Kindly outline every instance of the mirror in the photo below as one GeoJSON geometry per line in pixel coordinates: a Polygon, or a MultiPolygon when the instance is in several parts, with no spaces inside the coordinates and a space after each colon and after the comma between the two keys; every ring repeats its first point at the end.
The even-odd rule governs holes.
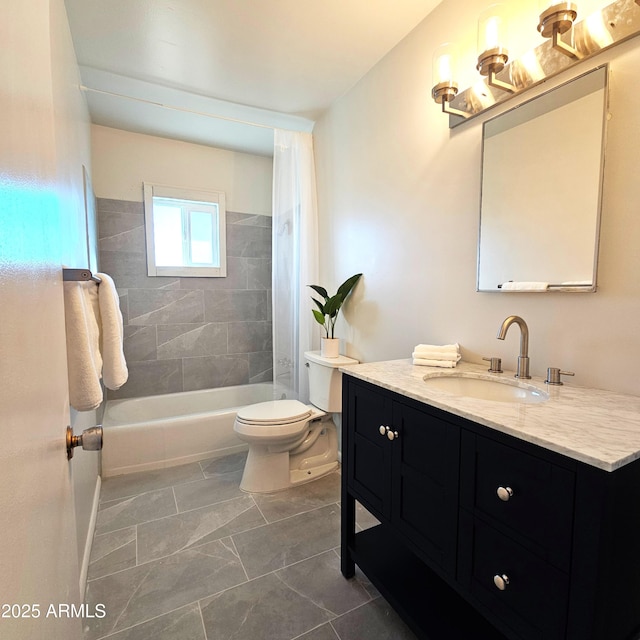
{"type": "Polygon", "coordinates": [[[604,156],[608,67],[604,65],[486,122],[483,127],[482,186],[478,259],[477,291],[500,291],[509,289],[538,290],[595,291],[599,226],[604,156]]]}

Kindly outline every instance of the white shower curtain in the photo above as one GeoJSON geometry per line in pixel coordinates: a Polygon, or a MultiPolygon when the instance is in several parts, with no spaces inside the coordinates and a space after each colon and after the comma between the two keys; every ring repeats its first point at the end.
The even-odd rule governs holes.
{"type": "Polygon", "coordinates": [[[279,398],[283,389],[288,398],[296,398],[303,402],[308,402],[308,376],[304,367],[303,352],[317,347],[319,340],[318,326],[313,317],[310,284],[318,284],[318,235],[317,204],[313,139],[310,133],[296,132],[276,129],[274,139],[273,196],[272,298],[273,304],[273,361],[274,380],[279,398]]]}

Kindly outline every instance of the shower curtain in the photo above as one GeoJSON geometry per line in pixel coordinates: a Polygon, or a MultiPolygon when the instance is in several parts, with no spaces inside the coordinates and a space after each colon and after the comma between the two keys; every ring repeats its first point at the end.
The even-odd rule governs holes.
{"type": "Polygon", "coordinates": [[[279,397],[295,398],[308,403],[308,378],[303,359],[303,352],[316,348],[319,342],[318,326],[313,317],[310,284],[317,284],[318,268],[318,231],[315,169],[312,134],[275,129],[274,135],[273,201],[272,294],[274,381],[279,397]]]}

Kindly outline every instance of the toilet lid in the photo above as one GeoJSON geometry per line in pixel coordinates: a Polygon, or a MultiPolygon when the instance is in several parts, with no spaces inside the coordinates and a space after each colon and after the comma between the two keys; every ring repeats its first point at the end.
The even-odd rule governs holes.
{"type": "Polygon", "coordinates": [[[242,408],[237,412],[237,418],[245,423],[260,424],[286,424],[304,419],[311,415],[312,412],[310,408],[297,400],[276,400],[249,405],[242,408]]]}

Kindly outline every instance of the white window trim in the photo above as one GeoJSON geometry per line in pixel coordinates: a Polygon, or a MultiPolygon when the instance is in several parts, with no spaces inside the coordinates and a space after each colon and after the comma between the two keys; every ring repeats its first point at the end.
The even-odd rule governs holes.
{"type": "Polygon", "coordinates": [[[227,273],[226,258],[226,215],[225,196],[224,192],[174,187],[152,183],[144,182],[144,207],[147,259],[147,272],[149,276],[200,277],[226,277],[227,273]],[[153,212],[153,196],[214,203],[218,205],[219,245],[220,267],[156,266],[155,261],[154,227],[153,212]]]}

